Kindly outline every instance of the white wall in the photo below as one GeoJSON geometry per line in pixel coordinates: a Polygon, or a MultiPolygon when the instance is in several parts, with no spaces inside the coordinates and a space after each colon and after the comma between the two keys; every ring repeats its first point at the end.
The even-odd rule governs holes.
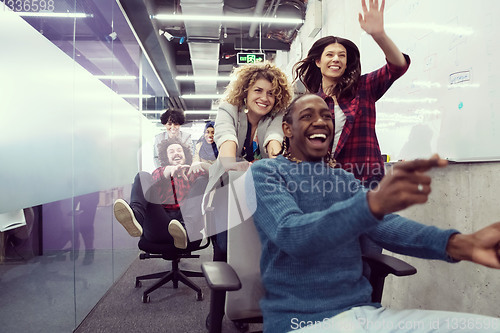
{"type": "MultiPolygon", "coordinates": [[[[388,278],[383,297],[383,303],[393,308],[424,308],[477,313],[500,317],[500,271],[487,268],[467,262],[450,264],[439,261],[430,261],[402,256],[398,256],[416,267],[418,272],[415,276],[399,278],[392,277],[388,278]]],[[[497,190],[500,186],[500,164],[495,162],[489,163],[463,163],[449,165],[447,168],[433,171],[432,190],[428,203],[405,210],[402,215],[424,223],[444,228],[455,228],[465,233],[473,232],[500,220],[500,213],[497,190]]]]}
{"type": "MultiPolygon", "coordinates": [[[[395,308],[423,308],[471,312],[500,317],[500,293],[500,271],[490,269],[467,263],[450,264],[438,261],[429,261],[404,257],[419,270],[416,276],[401,278],[388,278],[384,291],[383,304],[395,308]]],[[[427,204],[414,207],[401,213],[403,215],[421,222],[444,228],[455,228],[466,233],[477,230],[500,219],[500,212],[496,191],[500,186],[500,163],[464,163],[451,165],[444,169],[433,171],[433,191],[427,204]]],[[[357,14],[361,9],[361,1],[347,0],[325,1],[314,0],[309,2],[307,21],[311,19],[311,12],[317,2],[322,5],[322,30],[314,37],[309,37],[310,27],[306,24],[293,44],[288,66],[286,69],[289,73],[295,61],[294,54],[301,50],[301,57],[305,57],[310,46],[316,39],[329,35],[336,35],[350,39],[357,44],[363,57],[363,50],[360,46],[360,40],[363,33],[359,26],[357,14]]],[[[391,0],[386,0],[386,9],[391,6],[391,0]]],[[[381,65],[386,61],[381,57],[380,61],[381,65]]]]}

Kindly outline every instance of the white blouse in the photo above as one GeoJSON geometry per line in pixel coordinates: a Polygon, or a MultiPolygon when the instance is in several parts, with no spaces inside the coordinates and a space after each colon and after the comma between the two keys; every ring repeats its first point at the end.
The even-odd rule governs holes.
{"type": "Polygon", "coordinates": [[[341,134],[346,121],[346,117],[339,105],[335,105],[334,108],[334,114],[335,132],[333,148],[333,151],[335,151],[341,134]]]}

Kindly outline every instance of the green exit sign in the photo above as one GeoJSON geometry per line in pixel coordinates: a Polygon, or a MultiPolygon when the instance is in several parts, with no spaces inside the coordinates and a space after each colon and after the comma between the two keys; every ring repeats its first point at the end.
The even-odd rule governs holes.
{"type": "Polygon", "coordinates": [[[243,53],[239,52],[241,53],[237,53],[237,65],[246,64],[260,63],[264,62],[265,58],[265,54],[263,53],[243,53]]]}

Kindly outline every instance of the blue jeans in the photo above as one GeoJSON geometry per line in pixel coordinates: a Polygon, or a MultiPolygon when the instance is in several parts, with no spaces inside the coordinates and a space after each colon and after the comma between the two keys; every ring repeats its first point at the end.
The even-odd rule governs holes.
{"type": "Polygon", "coordinates": [[[394,310],[382,307],[378,308],[371,306],[360,306],[351,309],[331,318],[328,318],[314,325],[293,330],[299,321],[294,322],[295,326],[291,326],[292,332],[309,333],[317,332],[362,333],[402,333],[449,332],[480,332],[484,333],[496,332],[500,332],[500,319],[491,317],[474,314],[454,312],[413,309],[411,310],[394,310]]]}

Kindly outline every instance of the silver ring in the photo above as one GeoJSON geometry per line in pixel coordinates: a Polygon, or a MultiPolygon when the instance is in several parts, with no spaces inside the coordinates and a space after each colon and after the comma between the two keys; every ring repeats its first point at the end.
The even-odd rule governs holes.
{"type": "Polygon", "coordinates": [[[423,185],[422,184],[418,184],[417,188],[419,192],[422,192],[423,190],[423,185]]]}

